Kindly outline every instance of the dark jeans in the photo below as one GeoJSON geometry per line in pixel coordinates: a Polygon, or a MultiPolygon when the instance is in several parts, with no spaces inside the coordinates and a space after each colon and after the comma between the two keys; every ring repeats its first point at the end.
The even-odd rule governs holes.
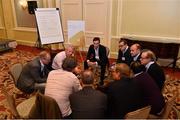
{"type": "Polygon", "coordinates": [[[63,119],[72,119],[72,113],[68,116],[63,117],[63,119]]]}

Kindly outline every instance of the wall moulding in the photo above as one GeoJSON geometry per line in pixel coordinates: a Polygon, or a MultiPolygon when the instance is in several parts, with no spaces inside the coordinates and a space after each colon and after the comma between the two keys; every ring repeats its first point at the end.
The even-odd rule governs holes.
{"type": "Polygon", "coordinates": [[[37,42],[31,41],[19,40],[16,39],[17,43],[21,45],[34,46],[35,46],[35,43],[37,42]]]}
{"type": "Polygon", "coordinates": [[[140,40],[147,41],[159,42],[166,43],[176,43],[180,44],[180,38],[173,37],[169,37],[155,36],[150,36],[138,35],[126,34],[122,34],[119,36],[112,36],[112,40],[113,39],[128,38],[134,40],[132,39],[137,40],[139,40],[142,41],[140,40]]]}
{"type": "Polygon", "coordinates": [[[37,28],[33,28],[23,27],[16,27],[12,30],[16,31],[29,32],[37,32],[37,28]]]}
{"type": "Polygon", "coordinates": [[[6,28],[4,27],[0,27],[0,29],[4,30],[6,28]]]}

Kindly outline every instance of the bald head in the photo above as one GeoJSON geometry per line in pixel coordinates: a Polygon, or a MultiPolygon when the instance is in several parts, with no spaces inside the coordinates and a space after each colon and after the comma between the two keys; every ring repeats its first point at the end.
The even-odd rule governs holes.
{"type": "Polygon", "coordinates": [[[94,80],[94,78],[93,73],[89,70],[85,70],[82,74],[82,82],[83,84],[87,84],[88,85],[93,84],[94,80]]]}
{"type": "Polygon", "coordinates": [[[72,45],[68,45],[65,50],[66,56],[68,57],[73,55],[74,51],[74,47],[72,45]]]}
{"type": "Polygon", "coordinates": [[[139,54],[141,50],[141,46],[138,44],[133,44],[130,48],[130,52],[132,57],[133,57],[139,54]]]}

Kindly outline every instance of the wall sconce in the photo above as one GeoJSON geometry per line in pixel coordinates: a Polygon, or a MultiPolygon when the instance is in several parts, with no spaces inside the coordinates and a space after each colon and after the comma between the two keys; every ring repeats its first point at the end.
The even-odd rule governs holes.
{"type": "Polygon", "coordinates": [[[27,1],[25,0],[20,0],[19,3],[23,10],[25,10],[27,7],[27,1]]]}

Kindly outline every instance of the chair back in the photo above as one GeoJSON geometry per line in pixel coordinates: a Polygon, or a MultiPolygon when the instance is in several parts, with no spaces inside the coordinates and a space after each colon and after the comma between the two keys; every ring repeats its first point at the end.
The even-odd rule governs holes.
{"type": "Polygon", "coordinates": [[[110,51],[110,50],[107,46],[106,48],[106,55],[108,58],[110,51]]]}
{"type": "Polygon", "coordinates": [[[15,85],[17,85],[17,80],[18,80],[23,68],[23,65],[21,63],[18,63],[14,64],[14,65],[10,67],[10,74],[12,75],[15,85]]]}
{"type": "Polygon", "coordinates": [[[144,107],[140,109],[127,113],[125,116],[126,119],[147,119],[149,115],[150,109],[151,111],[151,106],[147,106],[145,107],[144,107]]]}
{"type": "Polygon", "coordinates": [[[20,118],[19,114],[16,108],[14,96],[9,94],[7,91],[7,90],[4,85],[3,87],[2,85],[1,89],[2,95],[3,93],[5,97],[9,106],[9,108],[11,111],[12,115],[16,118],[20,118]]]}
{"type": "Polygon", "coordinates": [[[29,114],[29,118],[32,119],[55,119],[62,118],[62,115],[59,107],[56,101],[52,98],[48,96],[46,96],[38,92],[37,91],[35,104],[32,108],[29,114]]]}

